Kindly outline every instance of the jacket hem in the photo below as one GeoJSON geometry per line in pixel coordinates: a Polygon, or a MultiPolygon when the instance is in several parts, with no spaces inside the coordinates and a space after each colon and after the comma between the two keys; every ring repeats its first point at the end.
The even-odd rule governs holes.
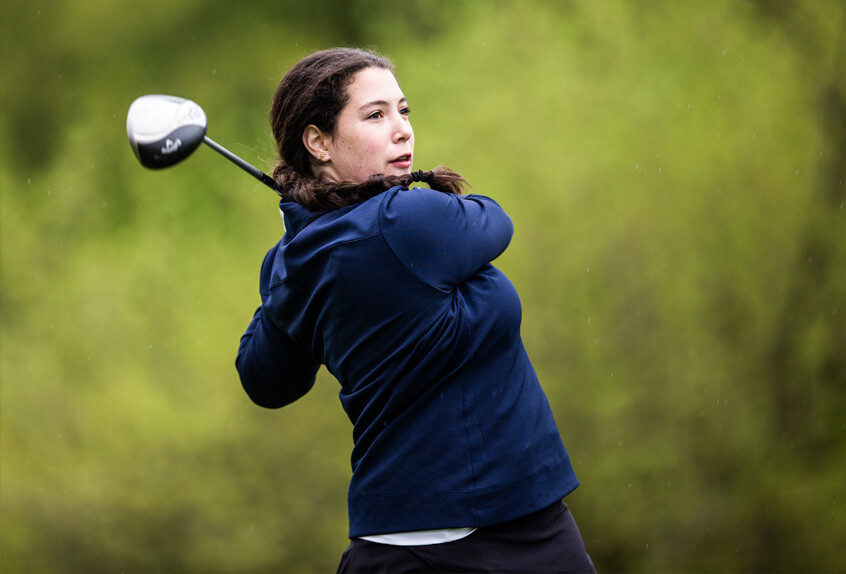
{"type": "Polygon", "coordinates": [[[546,468],[515,484],[510,484],[473,491],[447,491],[400,494],[355,499],[349,501],[350,539],[362,536],[435,529],[488,526],[521,517],[546,507],[573,491],[579,484],[569,459],[565,458],[556,465],[546,468]]]}

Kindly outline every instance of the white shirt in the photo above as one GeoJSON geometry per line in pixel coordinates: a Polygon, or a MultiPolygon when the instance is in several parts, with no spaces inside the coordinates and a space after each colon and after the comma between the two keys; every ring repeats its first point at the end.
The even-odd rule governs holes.
{"type": "Polygon", "coordinates": [[[458,540],[467,536],[477,529],[469,526],[468,528],[455,528],[405,532],[378,535],[362,536],[358,538],[376,543],[401,546],[411,546],[437,544],[458,540]]]}

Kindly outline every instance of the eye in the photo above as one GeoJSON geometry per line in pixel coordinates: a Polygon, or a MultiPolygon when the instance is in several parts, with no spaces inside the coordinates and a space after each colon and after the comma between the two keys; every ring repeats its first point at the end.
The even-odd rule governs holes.
{"type": "Polygon", "coordinates": [[[407,116],[410,115],[411,112],[409,107],[406,106],[400,109],[400,114],[407,116]]]}
{"type": "Polygon", "coordinates": [[[368,115],[366,119],[377,119],[381,117],[382,116],[382,112],[380,111],[376,111],[369,115],[368,115]]]}

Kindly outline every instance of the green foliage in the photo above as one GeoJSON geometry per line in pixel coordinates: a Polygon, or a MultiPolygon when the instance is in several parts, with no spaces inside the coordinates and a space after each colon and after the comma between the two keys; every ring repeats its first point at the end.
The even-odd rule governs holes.
{"type": "Polygon", "coordinates": [[[144,93],[171,93],[199,101],[209,115],[211,136],[266,171],[275,163],[267,116],[271,93],[285,69],[314,49],[344,44],[375,48],[393,58],[413,110],[417,168],[446,164],[467,176],[475,191],[498,198],[516,222],[514,242],[497,263],[516,284],[524,306],[523,336],[583,485],[569,499],[590,552],[602,571],[843,571],[846,528],[842,494],[846,465],[846,241],[844,237],[846,106],[842,5],[833,1],[731,3],[533,2],[275,2],[88,2],[3,5],[0,166],[0,303],[2,571],[322,572],[334,570],[347,539],[345,496],[349,472],[350,426],[336,400],[337,383],[323,370],[313,392],[280,412],[253,407],[241,390],[233,364],[237,342],[257,303],[258,263],[282,232],[273,194],[206,149],[163,173],[139,167],[125,139],[125,114],[131,100],[144,93]]]}

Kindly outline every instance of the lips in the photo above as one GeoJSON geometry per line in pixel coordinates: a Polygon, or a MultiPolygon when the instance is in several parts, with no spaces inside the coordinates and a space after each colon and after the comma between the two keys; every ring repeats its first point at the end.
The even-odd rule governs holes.
{"type": "Polygon", "coordinates": [[[399,156],[389,162],[394,165],[405,167],[409,166],[411,162],[411,154],[407,153],[399,156]]]}

